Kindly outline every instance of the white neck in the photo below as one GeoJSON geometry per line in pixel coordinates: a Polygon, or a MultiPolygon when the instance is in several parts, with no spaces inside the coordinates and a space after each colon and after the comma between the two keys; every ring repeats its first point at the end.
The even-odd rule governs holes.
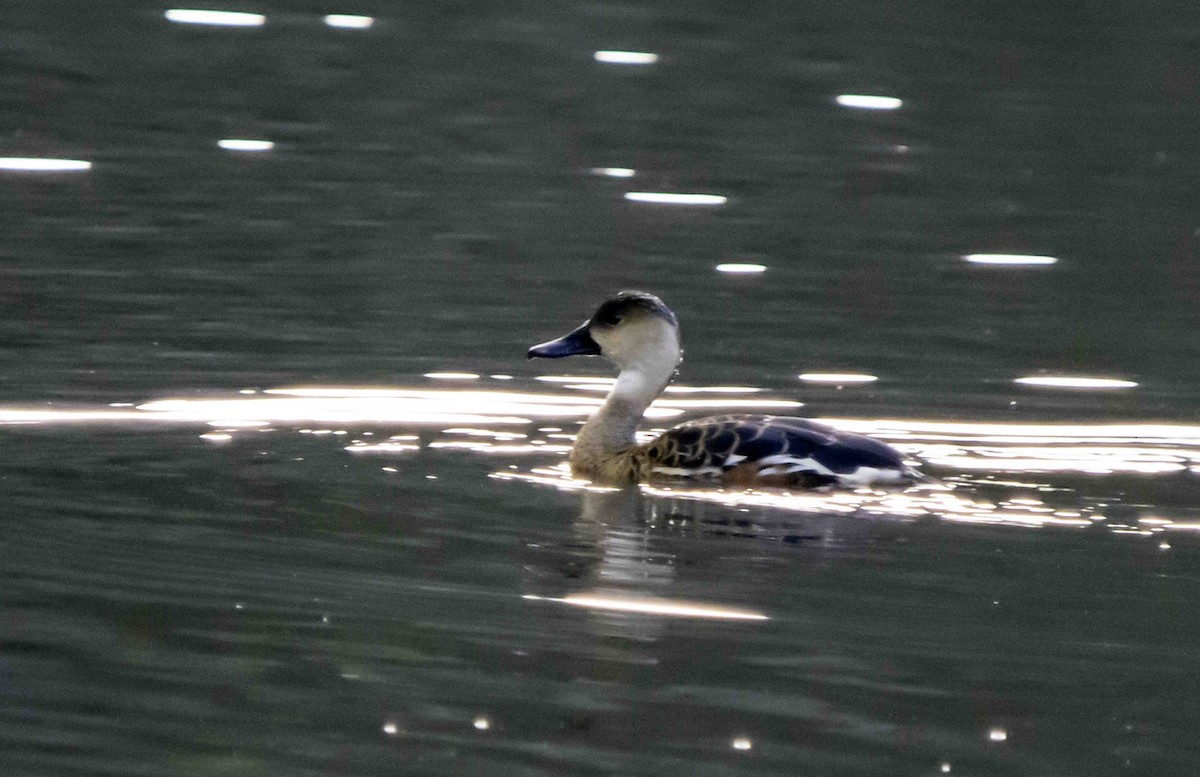
{"type": "Polygon", "coordinates": [[[636,444],[635,432],[648,406],[662,393],[674,374],[678,358],[678,345],[669,353],[655,355],[659,358],[645,358],[622,369],[604,403],[582,428],[573,447],[571,459],[582,461],[604,457],[626,449],[636,444]]]}

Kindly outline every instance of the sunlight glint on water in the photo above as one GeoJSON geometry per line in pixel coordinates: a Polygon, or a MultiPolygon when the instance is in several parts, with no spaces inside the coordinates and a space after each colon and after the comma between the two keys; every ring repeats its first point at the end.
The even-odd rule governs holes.
{"type": "Polygon", "coordinates": [[[803,373],[798,376],[800,380],[807,382],[820,383],[845,384],[850,384],[871,383],[878,380],[877,376],[867,374],[855,373],[803,373]]]}
{"type": "Polygon", "coordinates": [[[630,178],[635,176],[636,170],[631,168],[615,167],[597,167],[592,169],[593,174],[606,177],[617,178],[630,178]]]}
{"type": "Polygon", "coordinates": [[[35,172],[44,172],[48,173],[61,172],[81,172],[90,170],[93,166],[90,162],[82,160],[20,157],[0,157],[0,171],[35,172]]]}
{"type": "MultiPolygon", "coordinates": [[[[562,386],[580,393],[562,394],[491,390],[316,387],[266,390],[260,394],[227,398],[154,400],[133,408],[108,406],[64,409],[0,407],[0,424],[191,423],[216,427],[221,434],[236,434],[239,429],[321,423],[361,426],[365,424],[460,427],[479,429],[533,424],[536,420],[569,419],[581,422],[597,409],[612,380],[574,376],[541,376],[562,386]]],[[[870,420],[826,419],[833,426],[889,441],[918,461],[960,472],[1063,473],[1125,473],[1146,474],[1200,472],[1200,427],[1163,424],[1047,424],[943,422],[912,420],[870,420]]],[[[794,412],[801,402],[745,395],[760,393],[752,387],[679,386],[660,397],[645,414],[648,421],[674,420],[688,413],[751,412],[755,411],[794,412]]],[[[498,452],[499,439],[520,439],[516,431],[489,432],[493,442],[439,441],[431,446],[498,452]]],[[[560,438],[548,438],[510,446],[505,452],[566,452],[560,438]]],[[[446,380],[479,380],[477,373],[431,373],[446,380]]],[[[386,446],[362,443],[357,450],[387,450],[386,446]]],[[[850,382],[844,374],[832,382],[850,382]]]]}
{"type": "Polygon", "coordinates": [[[255,13],[194,9],[170,9],[164,12],[165,19],[176,23],[221,26],[244,27],[255,27],[264,25],[267,19],[264,15],[255,13]]]}
{"type": "Polygon", "coordinates": [[[272,150],[275,145],[272,141],[260,139],[232,138],[218,140],[217,146],[225,150],[239,152],[264,152],[272,150]]]}
{"type": "Polygon", "coordinates": [[[887,111],[899,109],[903,103],[899,98],[884,96],[844,94],[836,97],[836,102],[843,107],[859,109],[887,111]]]}
{"type": "Polygon", "coordinates": [[[1096,390],[1129,389],[1139,386],[1136,382],[1122,379],[1068,376],[1031,376],[1014,379],[1014,383],[1031,386],[1054,388],[1096,390]]]}
{"type": "Polygon", "coordinates": [[[631,65],[648,65],[656,63],[659,59],[657,54],[646,52],[611,50],[601,50],[594,53],[594,59],[598,62],[610,64],[631,65]]]}
{"type": "Polygon", "coordinates": [[[330,14],[323,17],[325,24],[331,27],[349,29],[367,29],[374,25],[374,18],[368,16],[341,14],[330,14]]]}
{"type": "Polygon", "coordinates": [[[1188,774],[1200,760],[1190,696],[1200,542],[1200,431],[1193,425],[1197,158],[1182,141],[1196,121],[1193,30],[1200,10],[1177,0],[1087,16],[1049,5],[1032,15],[998,8],[775,4],[764,14],[733,4],[599,3],[498,6],[215,2],[211,11],[67,0],[50,13],[16,2],[5,16],[8,42],[0,285],[7,364],[0,411],[0,571],[5,581],[0,773],[37,775],[422,773],[459,774],[1058,774],[1079,763],[1095,774],[1188,774]],[[935,480],[896,489],[745,491],[685,480],[614,490],[570,478],[565,454],[612,380],[597,359],[554,363],[565,373],[537,381],[522,347],[620,287],[655,291],[682,313],[692,384],[671,385],[642,426],[642,441],[678,421],[727,412],[805,414],[888,441],[935,480]]]}
{"type": "Polygon", "coordinates": [[[692,193],[646,192],[627,192],[624,197],[627,201],[651,204],[692,206],[718,206],[727,203],[727,197],[719,195],[692,193]]]}
{"type": "Polygon", "coordinates": [[[984,253],[968,254],[964,258],[968,263],[982,265],[1011,266],[1049,266],[1057,263],[1058,259],[1052,256],[984,253]]]}

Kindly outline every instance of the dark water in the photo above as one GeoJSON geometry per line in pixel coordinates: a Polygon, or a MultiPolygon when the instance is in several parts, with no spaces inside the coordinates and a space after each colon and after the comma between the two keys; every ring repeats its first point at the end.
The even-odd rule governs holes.
{"type": "Polygon", "coordinates": [[[1200,517],[1199,361],[1200,16],[1190,4],[561,3],[226,7],[268,14],[257,30],[171,25],[154,4],[40,2],[7,7],[0,23],[0,156],[88,159],[88,173],[0,173],[0,769],[8,775],[651,774],[1197,774],[1200,517]],[[949,487],[798,495],[586,488],[555,469],[596,388],[537,376],[606,374],[601,363],[525,364],[524,348],[575,325],[604,294],[627,285],[659,292],[684,322],[684,386],[748,389],[671,394],[646,426],[775,401],[893,441],[949,487]],[[1041,375],[1122,378],[1136,387],[1089,391],[1018,386],[1014,378],[1041,375]],[[648,206],[621,199],[626,190],[723,194],[721,207],[648,206]],[[1054,255],[1049,267],[980,267],[962,261],[971,252],[1054,255]],[[842,93],[901,97],[899,111],[854,111],[833,101],[842,93]],[[863,386],[803,383],[798,373],[851,371],[879,376],[863,386]],[[600,48],[657,52],[650,67],[597,63],[600,48]],[[369,30],[329,29],[320,19],[330,9],[376,16],[369,30]],[[226,152],[220,138],[272,139],[270,153],[226,152]],[[721,262],[760,262],[758,276],[716,273],[721,262]],[[635,168],[630,180],[593,174],[607,166],[635,168]]]}

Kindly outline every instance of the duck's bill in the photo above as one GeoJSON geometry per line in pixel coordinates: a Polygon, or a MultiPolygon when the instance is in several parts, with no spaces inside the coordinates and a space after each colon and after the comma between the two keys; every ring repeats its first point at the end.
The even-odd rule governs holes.
{"type": "Polygon", "coordinates": [[[527,354],[527,358],[558,358],[575,355],[598,355],[602,352],[599,346],[589,333],[587,322],[576,329],[560,338],[543,343],[530,348],[527,354]]]}

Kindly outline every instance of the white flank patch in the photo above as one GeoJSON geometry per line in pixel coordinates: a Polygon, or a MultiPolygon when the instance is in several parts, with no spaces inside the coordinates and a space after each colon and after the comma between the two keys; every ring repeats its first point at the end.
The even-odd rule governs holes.
{"type": "Polygon", "coordinates": [[[800,459],[789,454],[776,454],[759,459],[757,463],[764,466],[785,465],[795,465],[810,466],[815,469],[818,468],[826,473],[830,472],[813,459],[809,458],[800,459]]]}
{"type": "Polygon", "coordinates": [[[764,458],[760,463],[772,465],[759,470],[759,475],[793,474],[799,472],[809,472],[832,477],[839,477],[819,462],[811,458],[800,459],[793,456],[783,455],[777,455],[764,458]]]}
{"type": "Polygon", "coordinates": [[[877,483],[899,483],[905,480],[905,475],[902,471],[894,469],[868,467],[864,466],[856,469],[852,472],[847,474],[835,474],[839,482],[848,485],[867,485],[877,483]]]}

